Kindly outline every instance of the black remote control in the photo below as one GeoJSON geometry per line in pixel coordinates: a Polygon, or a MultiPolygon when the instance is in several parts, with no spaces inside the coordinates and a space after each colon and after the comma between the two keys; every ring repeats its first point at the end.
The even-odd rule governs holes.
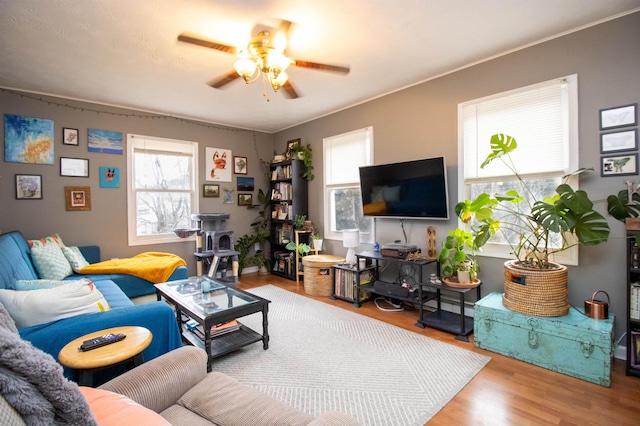
{"type": "Polygon", "coordinates": [[[94,349],[113,343],[123,340],[127,336],[124,334],[114,334],[110,333],[96,338],[84,341],[78,350],[83,351],[88,351],[94,349]]]}

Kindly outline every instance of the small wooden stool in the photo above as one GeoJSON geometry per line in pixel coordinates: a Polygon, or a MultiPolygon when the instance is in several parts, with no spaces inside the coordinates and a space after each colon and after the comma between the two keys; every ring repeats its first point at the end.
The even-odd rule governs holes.
{"type": "Polygon", "coordinates": [[[65,366],[77,370],[78,385],[89,386],[93,385],[95,373],[105,368],[121,363],[126,363],[127,369],[133,368],[143,363],[142,351],[152,342],[152,333],[144,327],[132,326],[125,326],[101,330],[80,337],[70,342],[61,349],[58,356],[59,362],[65,366]],[[78,350],[84,341],[110,333],[115,334],[124,333],[126,338],[118,342],[110,344],[88,351],[82,351],[78,350]]]}

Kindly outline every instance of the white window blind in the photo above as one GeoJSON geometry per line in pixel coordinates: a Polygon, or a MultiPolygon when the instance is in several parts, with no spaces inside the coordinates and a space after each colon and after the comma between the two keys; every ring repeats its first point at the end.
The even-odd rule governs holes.
{"type": "Polygon", "coordinates": [[[519,173],[524,176],[555,174],[563,174],[569,171],[573,166],[570,161],[570,132],[568,114],[571,99],[569,91],[578,76],[572,75],[501,94],[461,104],[461,116],[463,123],[464,156],[463,158],[465,183],[504,176],[512,176],[512,172],[499,161],[493,161],[489,167],[481,170],[480,165],[491,151],[489,142],[492,134],[504,133],[515,138],[519,146],[511,156],[519,173]]]}
{"type": "Polygon", "coordinates": [[[325,201],[324,222],[325,226],[324,235],[326,239],[342,239],[342,231],[346,229],[359,229],[361,242],[373,242],[373,219],[363,216],[359,180],[359,167],[372,164],[373,127],[369,127],[323,139],[324,191],[325,201]]]}
{"type": "Polygon", "coordinates": [[[359,184],[359,167],[371,164],[370,140],[371,136],[371,128],[362,129],[325,139],[325,184],[330,185],[352,183],[359,184]]]}

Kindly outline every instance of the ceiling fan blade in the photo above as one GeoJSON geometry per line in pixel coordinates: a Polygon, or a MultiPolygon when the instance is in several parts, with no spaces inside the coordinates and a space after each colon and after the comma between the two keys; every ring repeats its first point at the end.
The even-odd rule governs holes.
{"type": "Polygon", "coordinates": [[[292,65],[299,67],[314,69],[324,71],[334,72],[347,75],[350,71],[349,67],[338,66],[307,61],[295,59],[292,65]]]}
{"type": "Polygon", "coordinates": [[[216,42],[215,41],[203,38],[195,34],[187,32],[182,32],[178,37],[178,41],[189,43],[217,50],[235,55],[237,51],[236,47],[231,46],[216,42]]]}
{"type": "Polygon", "coordinates": [[[281,88],[285,91],[284,92],[285,96],[291,99],[295,99],[299,97],[299,96],[294,88],[291,84],[289,80],[287,80],[281,88]]]}
{"type": "Polygon", "coordinates": [[[206,83],[210,86],[214,88],[219,89],[235,80],[241,76],[234,70],[223,76],[217,79],[212,80],[206,83]]]}
{"type": "Polygon", "coordinates": [[[292,22],[285,20],[281,20],[280,24],[278,25],[277,32],[282,33],[288,38],[289,34],[288,34],[292,24],[292,22]]]}

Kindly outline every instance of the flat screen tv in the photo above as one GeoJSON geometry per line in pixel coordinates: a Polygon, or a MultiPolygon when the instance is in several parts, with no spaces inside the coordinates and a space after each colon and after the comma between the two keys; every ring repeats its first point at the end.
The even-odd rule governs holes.
{"type": "Polygon", "coordinates": [[[435,219],[449,219],[448,208],[448,194],[446,174],[446,165],[444,157],[431,158],[397,163],[360,167],[360,183],[364,216],[404,218],[435,219]]]}

